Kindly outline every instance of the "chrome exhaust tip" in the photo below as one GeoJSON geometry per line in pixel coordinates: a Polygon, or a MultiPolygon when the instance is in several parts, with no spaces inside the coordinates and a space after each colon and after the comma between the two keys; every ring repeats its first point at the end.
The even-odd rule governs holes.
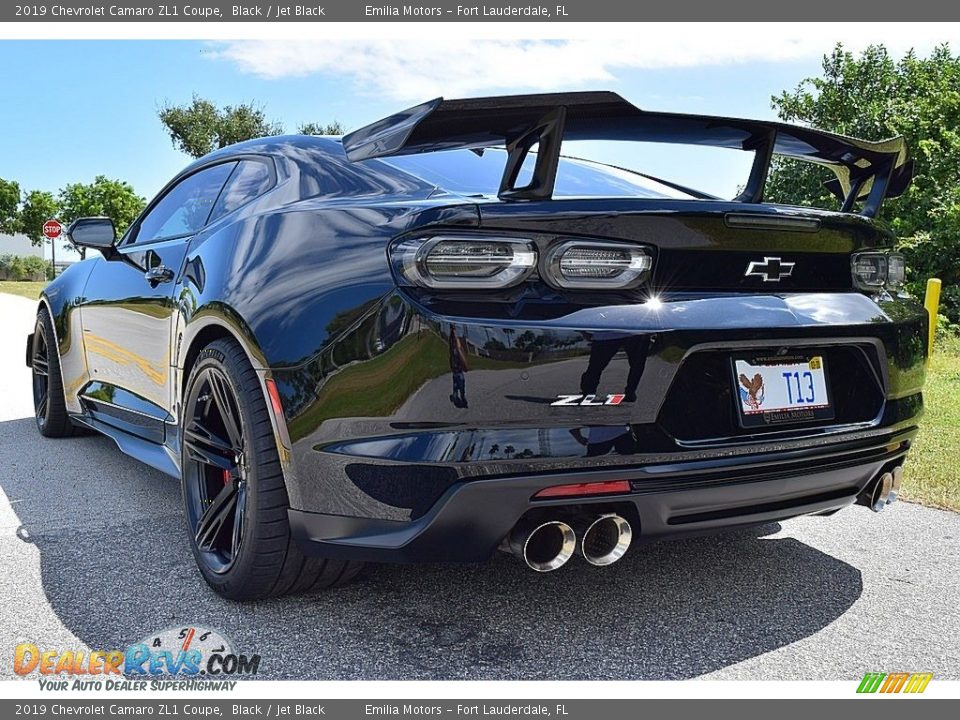
{"type": "MultiPolygon", "coordinates": [[[[875,512],[881,512],[892,500],[890,499],[893,492],[894,478],[892,472],[885,472],[867,486],[858,497],[857,503],[868,507],[875,512]]],[[[894,493],[893,497],[895,500],[896,496],[894,493]]]]}
{"type": "Polygon", "coordinates": [[[897,466],[891,470],[892,480],[892,485],[886,501],[887,506],[894,503],[898,498],[902,483],[903,475],[903,470],[902,466],[897,466]]]}
{"type": "Polygon", "coordinates": [[[576,548],[576,536],[571,526],[559,520],[552,520],[543,522],[519,523],[510,534],[509,545],[511,552],[521,558],[530,569],[543,573],[559,569],[574,555],[576,548]]]}
{"type": "Polygon", "coordinates": [[[632,529],[630,523],[624,518],[614,513],[600,515],[587,525],[582,535],[580,546],[581,553],[585,560],[592,565],[599,567],[608,566],[620,560],[628,550],[632,539],[632,529]]]}

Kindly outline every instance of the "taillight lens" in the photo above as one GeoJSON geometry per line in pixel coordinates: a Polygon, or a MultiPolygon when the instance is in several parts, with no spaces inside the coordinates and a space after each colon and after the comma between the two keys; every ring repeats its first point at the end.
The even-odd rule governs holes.
{"type": "Polygon", "coordinates": [[[905,284],[906,276],[906,264],[905,259],[902,255],[896,254],[889,254],[888,259],[887,284],[888,289],[897,289],[901,287],[905,284]]]}
{"type": "Polygon", "coordinates": [[[896,291],[902,288],[905,282],[906,266],[904,257],[899,253],[876,252],[870,251],[855,254],[852,259],[852,273],[855,286],[861,290],[876,292],[884,289],[896,291]]]}
{"type": "Polygon", "coordinates": [[[620,289],[636,287],[646,279],[652,266],[652,258],[644,248],[624,244],[574,240],[562,243],[548,251],[545,266],[545,279],[556,287],[576,289],[620,289]]]}
{"type": "Polygon", "coordinates": [[[507,288],[518,284],[527,278],[537,266],[537,253],[532,243],[526,240],[507,238],[483,238],[471,239],[452,237],[432,237],[404,240],[392,249],[391,258],[398,275],[410,284],[433,289],[486,289],[507,288]]]}

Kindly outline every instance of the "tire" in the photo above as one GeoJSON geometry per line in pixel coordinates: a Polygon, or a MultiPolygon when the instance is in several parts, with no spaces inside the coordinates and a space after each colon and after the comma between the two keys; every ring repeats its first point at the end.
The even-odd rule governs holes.
{"type": "Polygon", "coordinates": [[[45,308],[38,312],[31,351],[32,386],[36,423],[39,431],[43,436],[54,438],[74,435],[74,429],[66,409],[60,360],[51,318],[48,312],[45,308]]]}
{"type": "Polygon", "coordinates": [[[292,538],[287,513],[289,504],[271,422],[258,378],[241,347],[231,339],[218,339],[201,350],[190,372],[184,397],[181,425],[181,487],[192,551],[204,579],[219,595],[234,600],[248,600],[327,589],[350,582],[360,570],[361,563],[305,557],[292,538]]]}

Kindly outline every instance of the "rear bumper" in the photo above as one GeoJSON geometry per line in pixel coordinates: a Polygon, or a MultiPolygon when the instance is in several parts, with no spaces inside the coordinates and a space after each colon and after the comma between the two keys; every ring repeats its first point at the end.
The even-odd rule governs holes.
{"type": "Polygon", "coordinates": [[[730,458],[656,464],[634,469],[548,474],[457,482],[421,517],[406,522],[289,510],[293,535],[306,553],[329,557],[380,562],[473,562],[487,559],[513,527],[528,511],[554,512],[615,510],[632,521],[640,542],[758,524],[803,515],[833,511],[854,503],[859,493],[882,472],[902,463],[916,429],[910,428],[900,432],[859,439],[849,439],[818,447],[730,458]],[[631,490],[629,494],[544,500],[533,498],[540,489],[559,484],[630,479],[631,490]]]}
{"type": "Polygon", "coordinates": [[[642,540],[750,524],[844,507],[889,463],[903,458],[921,412],[927,321],[923,309],[903,298],[879,302],[855,293],[674,297],[653,308],[642,304],[579,309],[544,321],[452,316],[396,293],[386,296],[325,351],[298,368],[270,370],[279,390],[291,443],[284,457],[293,532],[310,553],[372,560],[478,560],[488,556],[524,512],[546,505],[532,496],[545,486],[593,480],[631,480],[632,492],[625,496],[584,499],[579,504],[615,506],[638,522],[642,540]],[[828,370],[834,417],[830,420],[746,428],[738,424],[732,359],[742,355],[821,356],[828,370]],[[579,393],[605,398],[622,392],[620,404],[554,405],[559,396],[579,393]]]}

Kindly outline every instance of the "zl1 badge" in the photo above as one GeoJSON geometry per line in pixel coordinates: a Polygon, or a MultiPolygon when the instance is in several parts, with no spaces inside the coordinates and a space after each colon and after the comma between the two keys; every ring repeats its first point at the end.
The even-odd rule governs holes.
{"type": "Polygon", "coordinates": [[[584,395],[580,394],[572,395],[559,395],[557,400],[551,403],[551,406],[616,406],[621,404],[625,398],[625,394],[609,394],[605,396],[600,396],[592,394],[584,395]]]}

